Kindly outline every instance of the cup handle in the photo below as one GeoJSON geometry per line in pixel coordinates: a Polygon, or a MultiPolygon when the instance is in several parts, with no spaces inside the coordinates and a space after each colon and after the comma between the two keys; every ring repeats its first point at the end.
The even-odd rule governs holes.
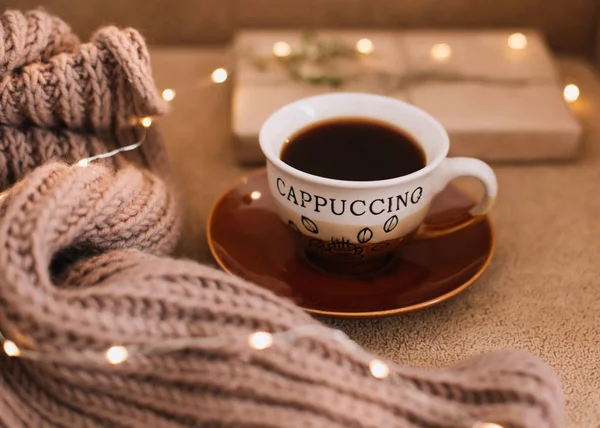
{"type": "Polygon", "coordinates": [[[433,177],[435,181],[434,187],[436,195],[442,191],[448,184],[453,179],[463,176],[471,176],[476,178],[483,184],[485,191],[484,196],[480,202],[459,218],[448,222],[432,224],[423,223],[416,232],[415,239],[428,239],[443,236],[455,232],[475,223],[483,218],[489,211],[494,203],[497,193],[497,181],[496,176],[491,167],[487,164],[479,159],[464,157],[445,158],[433,177]]]}

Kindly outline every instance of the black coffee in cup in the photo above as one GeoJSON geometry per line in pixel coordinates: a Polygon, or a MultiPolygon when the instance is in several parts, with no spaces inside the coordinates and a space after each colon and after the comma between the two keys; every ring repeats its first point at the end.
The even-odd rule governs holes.
{"type": "Polygon", "coordinates": [[[384,122],[363,118],[337,118],[323,121],[300,130],[290,137],[282,147],[280,157],[283,162],[298,170],[321,177],[349,181],[372,181],[390,179],[414,173],[425,166],[426,158],[422,149],[412,137],[403,131],[384,122]]]}

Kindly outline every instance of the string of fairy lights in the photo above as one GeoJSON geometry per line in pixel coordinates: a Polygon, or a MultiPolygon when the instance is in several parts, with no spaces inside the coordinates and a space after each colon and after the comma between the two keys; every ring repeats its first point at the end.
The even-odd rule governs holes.
{"type": "MultiPolygon", "coordinates": [[[[447,62],[453,57],[453,49],[451,44],[443,42],[433,44],[429,50],[429,54],[432,60],[442,63],[447,62]]],[[[509,49],[516,51],[523,51],[527,49],[529,43],[526,35],[518,31],[507,36],[506,44],[509,49]]],[[[566,102],[572,103],[578,100],[580,96],[580,89],[574,82],[567,82],[563,88],[563,97],[566,102]]],[[[361,38],[355,42],[355,49],[359,54],[366,55],[371,55],[376,51],[376,47],[373,41],[367,38],[361,38]]],[[[274,56],[281,58],[289,56],[293,53],[293,49],[290,43],[281,40],[274,43],[271,50],[274,56]]],[[[213,70],[210,76],[210,83],[215,84],[220,84],[226,82],[229,77],[229,71],[225,68],[220,67],[213,70]]],[[[176,93],[174,89],[169,88],[162,90],[162,98],[169,102],[174,100],[176,93]]],[[[152,122],[152,117],[141,118],[142,125],[148,127],[152,122]]]]}
{"type": "MultiPolygon", "coordinates": [[[[429,55],[433,60],[441,63],[449,61],[453,55],[453,49],[450,43],[434,43],[429,50],[429,55]]],[[[519,32],[507,35],[506,44],[509,49],[516,51],[523,51],[527,49],[529,41],[526,35],[519,32]]],[[[567,82],[563,88],[563,97],[566,102],[573,103],[579,99],[580,95],[580,89],[574,82],[567,82]]],[[[274,43],[271,50],[273,55],[280,58],[289,56],[293,53],[293,49],[290,43],[281,40],[274,43]]],[[[360,38],[355,44],[355,49],[359,54],[366,55],[371,55],[376,51],[376,47],[373,41],[367,38],[360,38]]],[[[227,81],[229,77],[229,73],[226,68],[220,67],[213,70],[210,76],[209,83],[214,84],[221,84],[227,81]]],[[[162,98],[169,102],[174,100],[176,93],[174,89],[169,88],[162,90],[162,98]]],[[[151,125],[152,121],[150,117],[141,118],[141,124],[147,127],[151,125]]]]}
{"type": "Polygon", "coordinates": [[[260,352],[283,345],[292,345],[301,338],[318,337],[334,341],[344,347],[363,363],[372,377],[379,380],[390,379],[411,389],[413,398],[447,420],[449,425],[470,428],[504,428],[496,423],[478,421],[466,412],[454,407],[450,407],[439,397],[427,395],[409,380],[400,376],[401,368],[393,363],[374,358],[366,351],[353,341],[342,331],[316,324],[301,326],[277,333],[258,331],[245,335],[168,339],[156,344],[142,345],[118,345],[112,346],[102,353],[94,355],[87,351],[85,356],[61,352],[59,356],[21,348],[13,341],[6,339],[0,332],[0,338],[4,352],[8,357],[65,364],[71,362],[76,363],[101,364],[106,362],[113,366],[125,364],[137,355],[152,356],[192,349],[212,350],[231,346],[246,345],[250,351],[260,352]]]}
{"type": "MultiPolygon", "coordinates": [[[[453,56],[453,49],[451,44],[444,42],[433,44],[429,50],[429,55],[431,59],[439,63],[444,63],[450,61],[453,56]]],[[[520,32],[516,32],[508,35],[506,39],[506,45],[510,50],[517,51],[523,51],[527,49],[529,42],[526,35],[520,32]]],[[[574,82],[567,82],[563,88],[563,98],[568,103],[572,103],[578,100],[580,96],[580,89],[574,82]]],[[[361,38],[355,43],[355,48],[358,53],[364,55],[371,55],[376,51],[376,47],[373,41],[367,38],[361,38]]],[[[272,52],[275,57],[283,58],[292,54],[293,50],[290,44],[285,41],[276,41],[272,47],[272,52]]]]}
{"type": "MultiPolygon", "coordinates": [[[[468,414],[455,408],[439,407],[440,398],[427,395],[408,380],[400,377],[401,367],[393,363],[375,358],[340,331],[320,325],[306,325],[275,333],[264,331],[258,331],[245,335],[166,339],[158,343],[139,345],[116,344],[99,353],[82,353],[62,352],[58,355],[41,352],[20,346],[14,341],[6,337],[0,331],[0,344],[5,355],[12,358],[19,358],[28,360],[53,362],[65,364],[71,361],[76,363],[107,364],[114,366],[125,364],[137,355],[149,356],[166,354],[189,349],[213,349],[233,346],[246,345],[250,351],[260,352],[282,345],[293,344],[299,339],[314,336],[330,339],[344,346],[363,362],[372,377],[379,380],[392,379],[413,388],[416,397],[436,412],[447,412],[448,419],[469,428],[504,428],[497,423],[476,421],[468,414]]],[[[86,167],[96,160],[110,158],[120,153],[137,149],[142,145],[146,136],[146,131],[138,142],[108,152],[79,160],[74,165],[80,167],[86,167]]],[[[448,43],[438,43],[431,46],[429,53],[433,60],[441,62],[449,61],[453,54],[452,46],[448,43]]],[[[514,51],[525,50],[528,45],[527,36],[521,33],[512,33],[507,38],[507,46],[514,51]]],[[[356,52],[363,55],[370,55],[377,50],[373,41],[367,38],[360,38],[355,45],[356,52]]],[[[272,45],[272,54],[277,57],[285,57],[291,55],[293,50],[290,44],[284,41],[278,41],[272,45]]],[[[576,102],[580,95],[580,91],[576,83],[569,83],[564,86],[563,93],[564,100],[569,103],[576,102]]],[[[209,84],[221,84],[227,81],[230,73],[224,68],[217,68],[210,73],[209,84]]],[[[149,116],[132,119],[132,124],[146,129],[152,126],[153,118],[149,116]]],[[[176,89],[169,88],[162,90],[162,99],[171,103],[176,97],[176,89]]],[[[0,203],[7,196],[7,192],[0,193],[0,203]]]]}
{"type": "MultiPolygon", "coordinates": [[[[0,342],[2,350],[7,357],[35,361],[52,362],[62,364],[75,363],[79,365],[85,364],[118,366],[125,364],[139,355],[147,356],[160,355],[191,349],[215,349],[231,346],[245,345],[252,351],[263,351],[286,344],[293,345],[298,339],[316,336],[332,340],[342,345],[356,357],[363,361],[368,372],[373,378],[381,380],[392,379],[412,389],[414,397],[423,405],[430,407],[432,412],[440,413],[448,420],[466,428],[504,428],[496,423],[477,421],[469,414],[455,407],[440,406],[440,398],[428,395],[417,388],[415,384],[399,376],[400,367],[393,363],[374,358],[366,351],[340,331],[316,324],[301,326],[277,333],[258,331],[246,335],[203,337],[189,337],[168,339],[152,344],[115,344],[102,352],[94,353],[87,350],[83,352],[63,351],[57,354],[47,353],[20,346],[15,341],[8,338],[0,331],[0,342]]],[[[145,138],[145,131],[142,137],[137,143],[116,149],[112,151],[79,160],[74,165],[80,167],[86,167],[96,160],[109,158],[123,152],[134,150],[141,146],[145,138]]],[[[216,84],[225,82],[228,75],[226,69],[218,68],[211,75],[211,81],[216,84]]],[[[134,119],[132,124],[148,128],[153,124],[151,116],[134,119]]],[[[161,93],[164,100],[170,102],[175,99],[176,94],[174,89],[166,89],[161,93]]],[[[8,193],[0,194],[0,203],[8,193]]]]}

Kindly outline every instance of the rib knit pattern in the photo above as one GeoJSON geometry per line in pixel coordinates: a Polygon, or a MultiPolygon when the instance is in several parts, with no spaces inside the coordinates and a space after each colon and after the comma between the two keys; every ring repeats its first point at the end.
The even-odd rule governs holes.
{"type": "Polygon", "coordinates": [[[70,27],[60,19],[40,11],[32,11],[25,13],[13,10],[9,10],[0,16],[0,75],[8,75],[23,65],[39,61],[45,62],[55,55],[63,52],[72,53],[78,44],[78,39],[71,31],[70,27]]]}
{"type": "MultiPolygon", "coordinates": [[[[0,189],[4,190],[15,183],[35,167],[52,160],[60,160],[71,163],[144,139],[144,146],[135,153],[127,155],[127,159],[158,174],[164,179],[168,179],[169,173],[163,142],[156,126],[146,132],[131,127],[141,117],[162,115],[167,109],[154,84],[148,51],[144,40],[136,30],[105,27],[96,32],[90,43],[80,44],[68,25],[58,18],[41,11],[22,12],[10,10],[0,16],[0,189]]],[[[99,163],[114,166],[122,165],[124,159],[111,159],[99,163]]]]}
{"type": "Polygon", "coordinates": [[[147,50],[144,41],[137,31],[130,29],[122,30],[114,27],[100,29],[93,37],[92,42],[78,46],[74,53],[59,53],[44,61],[27,64],[9,74],[5,74],[0,81],[0,124],[19,126],[30,123],[40,127],[64,127],[81,130],[101,131],[109,129],[116,124],[123,125],[132,117],[151,116],[166,113],[166,104],[157,93],[153,83],[147,50]]]}
{"type": "Polygon", "coordinates": [[[80,133],[63,128],[53,129],[41,128],[33,126],[25,128],[18,128],[0,125],[0,190],[5,190],[37,167],[50,161],[63,161],[69,164],[73,164],[82,159],[92,156],[106,153],[107,151],[143,140],[142,146],[134,152],[124,155],[95,161],[95,163],[116,168],[132,163],[149,170],[168,181],[171,174],[162,137],[156,125],[149,129],[124,130],[118,138],[106,134],[98,135],[90,133],[80,133]]]}
{"type": "Polygon", "coordinates": [[[170,173],[163,141],[156,125],[146,130],[131,125],[141,117],[160,115],[166,111],[166,104],[159,95],[152,78],[149,56],[144,40],[134,29],[102,28],[93,37],[91,43],[81,44],[68,25],[58,18],[41,11],[22,12],[10,10],[0,16],[0,190],[5,190],[38,166],[52,160],[70,163],[143,140],[143,146],[133,153],[96,162],[105,166],[119,167],[132,162],[153,172],[169,182],[170,173]]]}

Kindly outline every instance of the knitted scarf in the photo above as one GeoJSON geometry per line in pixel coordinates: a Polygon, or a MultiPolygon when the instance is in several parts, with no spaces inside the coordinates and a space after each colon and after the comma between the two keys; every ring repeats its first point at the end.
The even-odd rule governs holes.
{"type": "Polygon", "coordinates": [[[164,146],[155,126],[148,130],[139,159],[119,159],[87,167],[69,166],[82,157],[101,153],[139,137],[127,127],[131,116],[159,115],[165,111],[152,82],[147,49],[136,30],[102,29],[89,44],[79,45],[64,22],[41,12],[21,13],[10,10],[0,20],[1,125],[0,130],[0,181],[7,192],[0,205],[0,331],[24,350],[33,350],[50,358],[38,360],[0,355],[0,427],[73,427],[94,426],[129,427],[403,427],[465,427],[461,414],[473,420],[494,422],[505,427],[562,428],[564,400],[558,381],[551,369],[537,358],[519,351],[504,351],[478,356],[450,368],[435,370],[398,367],[388,379],[375,379],[356,349],[326,335],[307,335],[260,350],[235,342],[213,347],[192,347],[156,354],[133,353],[123,364],[112,365],[94,358],[116,343],[131,346],[157,345],[167,340],[195,337],[246,337],[257,330],[275,333],[320,324],[290,302],[248,282],[194,262],[165,257],[175,246],[178,228],[177,203],[164,161],[164,146]]]}

